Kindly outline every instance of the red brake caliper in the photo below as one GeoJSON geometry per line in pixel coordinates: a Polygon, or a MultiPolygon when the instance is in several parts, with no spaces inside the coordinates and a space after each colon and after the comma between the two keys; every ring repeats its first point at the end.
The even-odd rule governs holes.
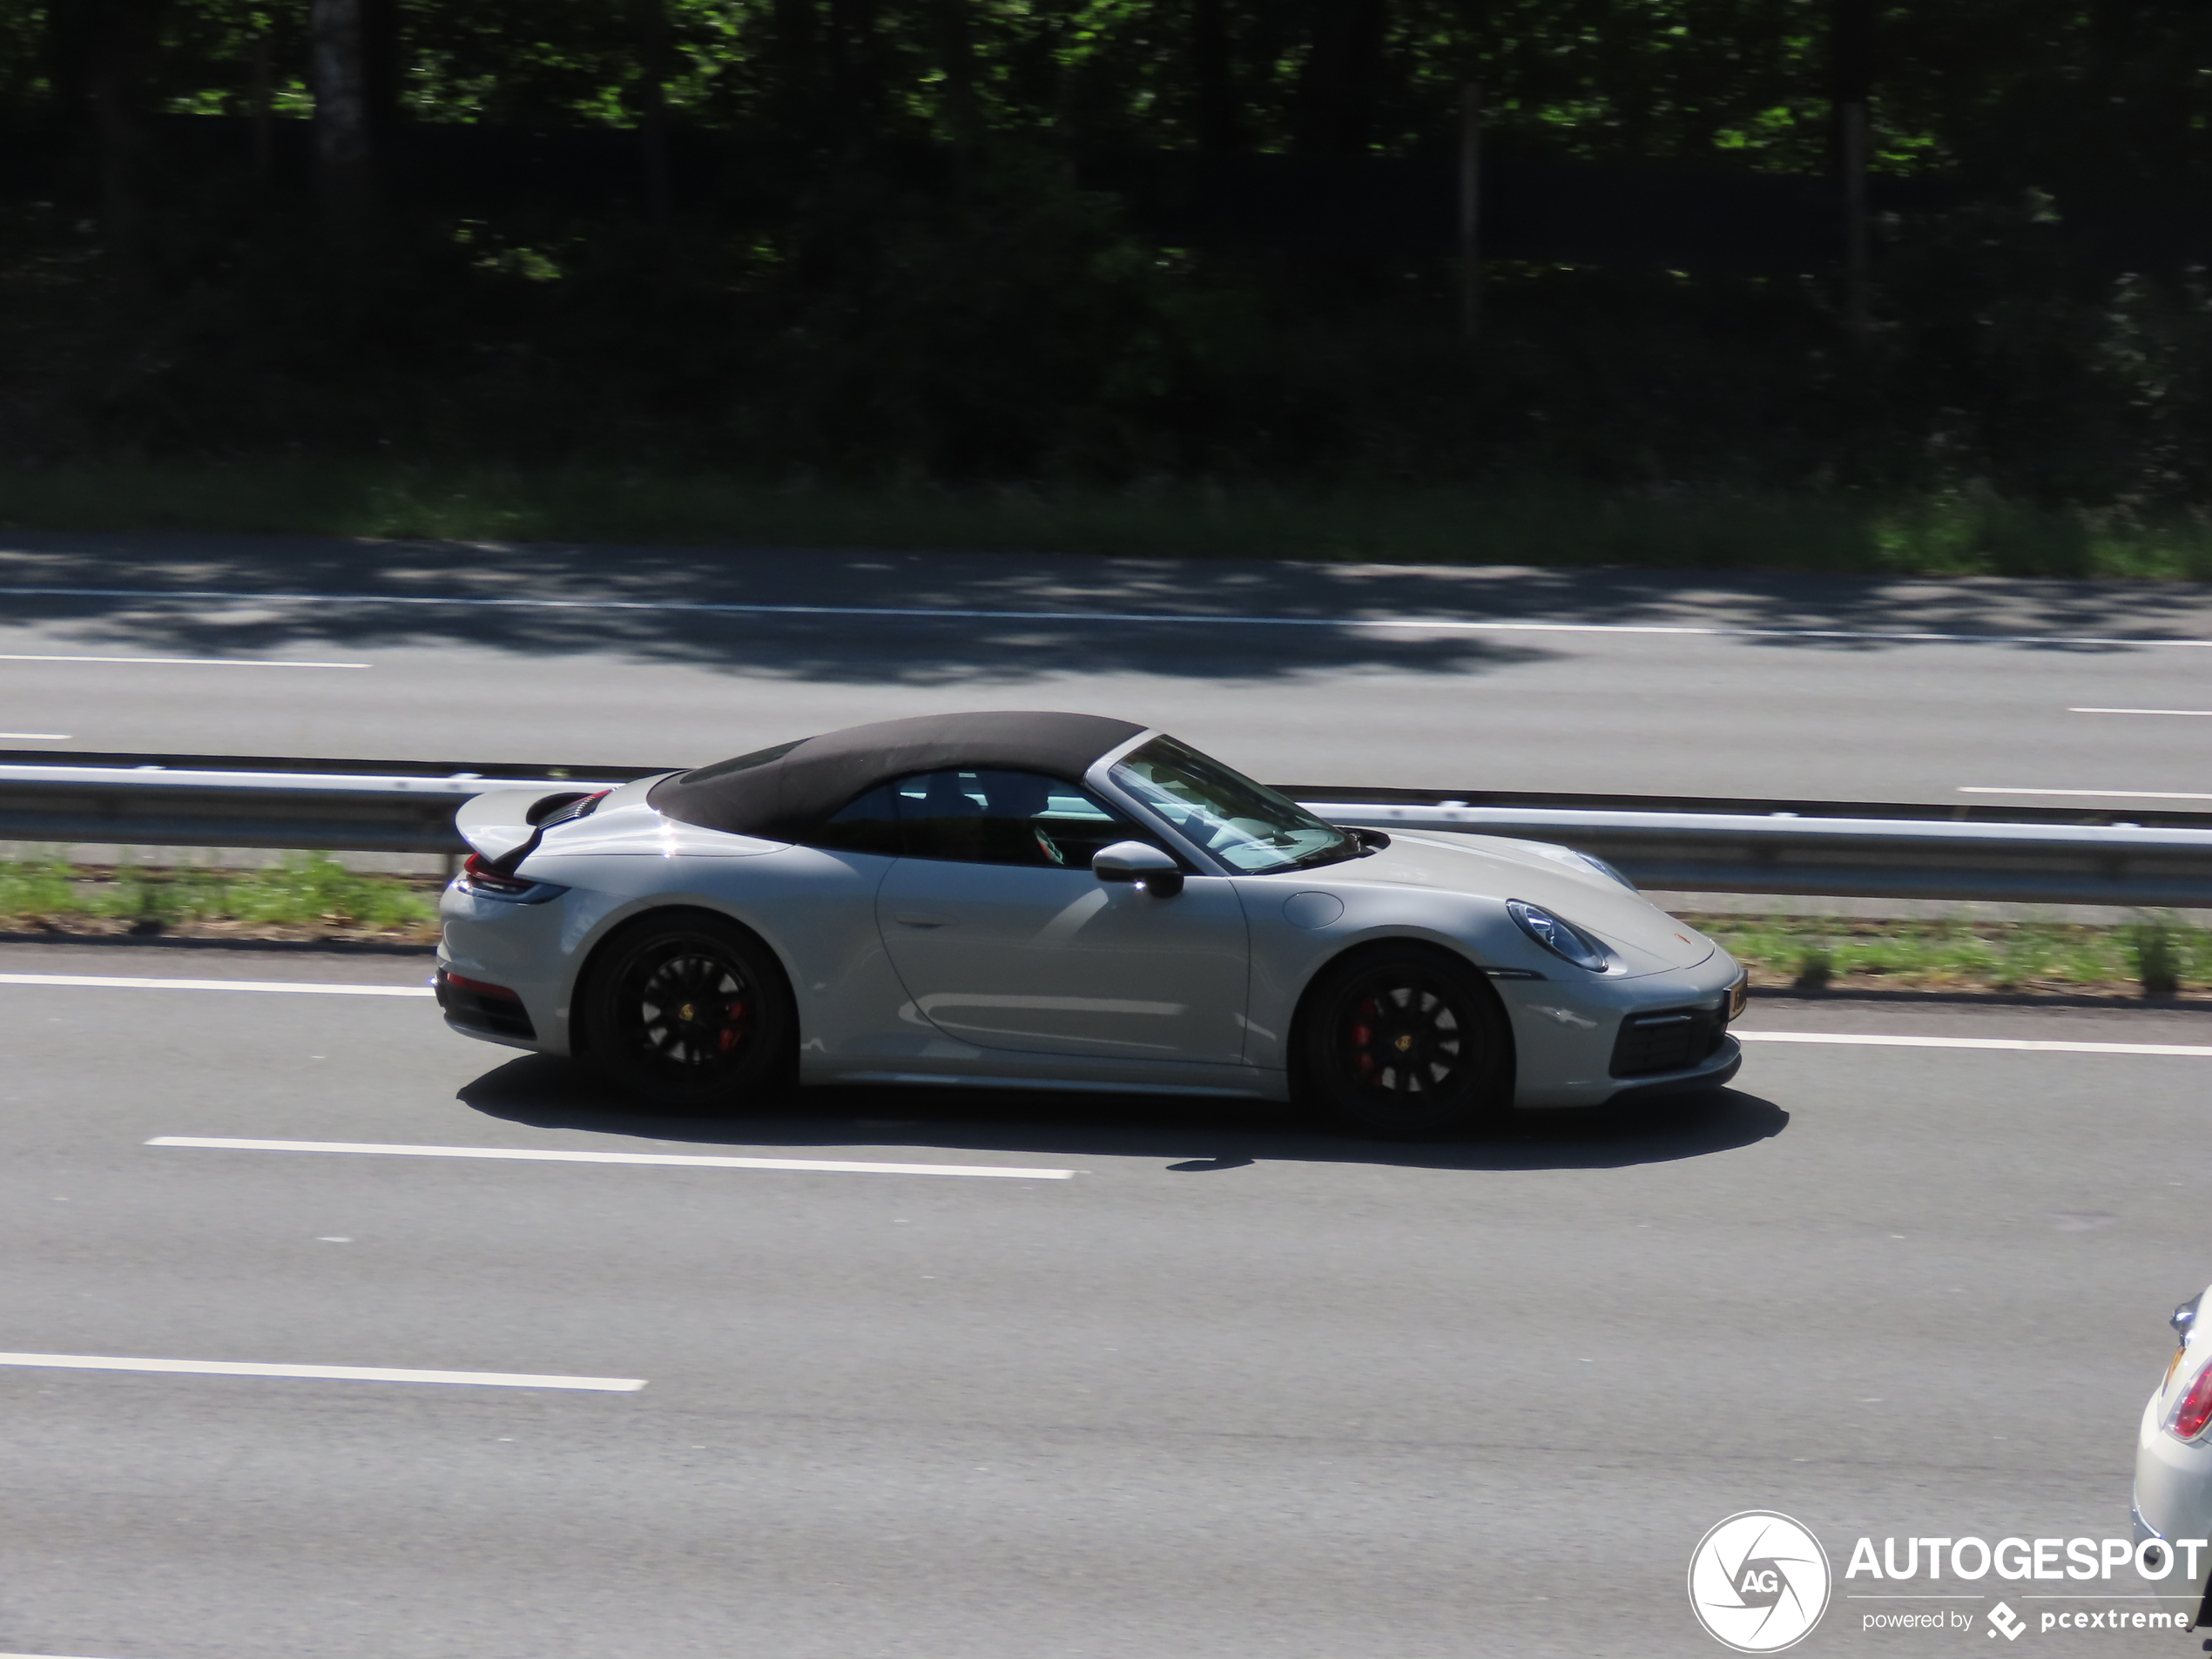
{"type": "Polygon", "coordinates": [[[1372,1037],[1372,1018],[1374,1007],[1372,999],[1362,1003],[1354,1015],[1350,1034],[1355,1051],[1355,1066],[1364,1075],[1371,1074],[1376,1069],[1376,1062],[1370,1049],[1372,1037]]]}
{"type": "Polygon", "coordinates": [[[718,1046],[724,1055],[732,1053],[741,1039],[747,1005],[741,1000],[729,1003],[725,1023],[718,1033],[718,1046]]]}

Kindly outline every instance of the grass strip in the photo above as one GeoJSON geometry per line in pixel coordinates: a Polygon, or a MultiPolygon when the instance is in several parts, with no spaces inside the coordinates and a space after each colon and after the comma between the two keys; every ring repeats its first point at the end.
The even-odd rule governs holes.
{"type": "Polygon", "coordinates": [[[1692,915],[1685,917],[1746,965],[1755,988],[1838,991],[1872,988],[2163,995],[2212,990],[2212,930],[2186,925],[2159,913],[2147,913],[2121,927],[2038,922],[1879,920],[1790,916],[1692,915]]]}
{"type": "Polygon", "coordinates": [[[239,871],[185,867],[157,869],[125,865],[97,873],[61,861],[0,862],[0,925],[46,932],[109,934],[201,934],[250,938],[337,937],[426,944],[436,937],[436,880],[354,873],[327,855],[300,853],[267,869],[239,871]]]}
{"type": "Polygon", "coordinates": [[[1294,559],[1312,561],[1826,571],[1884,575],[1969,575],[2212,579],[2212,518],[2179,512],[2161,518],[2020,503],[1975,489],[1885,496],[1840,490],[1760,495],[1688,489],[1608,493],[1561,482],[1512,489],[1380,484],[1324,490],[1158,481],[1118,489],[1071,485],[955,488],[893,483],[765,482],[735,475],[607,469],[489,469],[300,459],[272,462],[91,463],[0,471],[0,529],[259,532],[474,542],[564,542],[1294,559]]]}

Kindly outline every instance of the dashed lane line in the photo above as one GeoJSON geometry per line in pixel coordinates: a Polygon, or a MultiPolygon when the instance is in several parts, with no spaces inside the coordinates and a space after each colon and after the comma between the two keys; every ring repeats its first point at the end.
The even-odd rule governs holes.
{"type": "Polygon", "coordinates": [[[2076,788],[2047,788],[2023,786],[1959,786],[1957,792],[2001,795],[2112,799],[2182,800],[2199,801],[2212,800],[2212,792],[2076,788]]]}
{"type": "Polygon", "coordinates": [[[2068,712],[2100,715],[2163,716],[2194,718],[2212,718],[2212,710],[2098,707],[2070,707],[2068,712]]]}
{"type": "Polygon", "coordinates": [[[554,1389],[595,1392],[634,1392],[646,1386],[646,1379],[304,1365],[282,1365],[207,1360],[31,1353],[0,1353],[0,1366],[438,1385],[554,1389]]]}
{"type": "Polygon", "coordinates": [[[406,986],[123,976],[109,976],[0,973],[0,984],[97,988],[152,989],[407,997],[433,997],[435,990],[426,985],[406,986]]]}
{"type": "Polygon", "coordinates": [[[46,663],[109,665],[260,667],[336,670],[366,670],[373,665],[368,663],[227,658],[175,658],[140,656],[100,656],[43,653],[0,653],[0,662],[46,663]]]}
{"type": "Polygon", "coordinates": [[[145,1142],[148,1146],[213,1150],[731,1169],[793,1172],[899,1175],[1066,1181],[1080,1172],[1068,1169],[780,1158],[542,1149],[312,1142],[224,1137],[159,1136],[145,1142]]]}

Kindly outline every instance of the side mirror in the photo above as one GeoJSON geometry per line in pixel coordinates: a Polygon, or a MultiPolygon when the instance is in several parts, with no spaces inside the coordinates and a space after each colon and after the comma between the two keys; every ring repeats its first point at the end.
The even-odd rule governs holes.
{"type": "Polygon", "coordinates": [[[1163,898],[1174,896],[1183,890],[1185,875],[1174,858],[1163,849],[1144,842],[1127,840],[1100,848],[1091,861],[1092,871],[1099,880],[1111,882],[1130,881],[1151,895],[1163,898]]]}

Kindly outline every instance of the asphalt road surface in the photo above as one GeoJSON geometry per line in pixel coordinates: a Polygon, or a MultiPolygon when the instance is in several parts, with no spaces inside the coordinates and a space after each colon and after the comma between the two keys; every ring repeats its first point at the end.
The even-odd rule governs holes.
{"type": "MultiPolygon", "coordinates": [[[[24,1355],[492,1373],[525,1385],[0,1365],[0,1651],[105,1659],[656,1659],[726,1655],[1264,1659],[1720,1653],[1690,1622],[1683,1573],[1699,1536],[1733,1511],[1773,1507],[1810,1525],[1841,1570],[1856,1535],[2126,1536],[2134,1420],[2169,1350],[2165,1312],[2212,1276],[2202,1224],[2208,1055],[1757,1042],[1736,1090],[1703,1105],[1422,1148],[1339,1141],[1224,1104],[891,1090],[818,1096],[779,1117],[719,1125],[624,1117],[563,1068],[448,1035],[421,997],[25,982],[1,981],[0,1347],[24,1355]],[[1025,1172],[1001,1176],[150,1145],[163,1137],[819,1161],[1025,1172]]],[[[2180,1046],[2212,1044],[2204,1015],[1760,1002],[1747,1030],[2180,1046]]],[[[19,946],[0,953],[0,974],[420,987],[421,958],[19,946]]],[[[1865,1580],[1847,1583],[1802,1653],[1993,1651],[1985,1635],[1865,1634],[1865,1580]]],[[[2191,1636],[2031,1634],[2023,1653],[2194,1652],[2191,1636]]]]}
{"type": "Polygon", "coordinates": [[[1271,782],[2193,810],[2212,803],[2212,590],[2164,584],[1917,581],[854,553],[426,546],[202,536],[14,536],[0,548],[0,748],[691,765],[819,730],[905,713],[981,707],[1059,706],[1161,723],[1271,782]]]}

